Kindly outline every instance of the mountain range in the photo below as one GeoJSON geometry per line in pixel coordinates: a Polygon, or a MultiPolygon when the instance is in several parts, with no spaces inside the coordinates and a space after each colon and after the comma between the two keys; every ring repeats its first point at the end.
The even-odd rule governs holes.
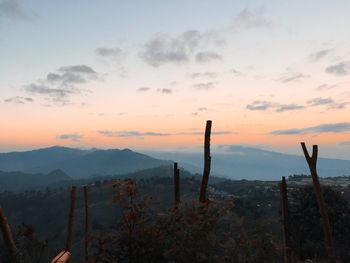
{"type": "MultiPolygon", "coordinates": [[[[177,152],[147,152],[141,153],[133,151],[129,149],[112,149],[104,150],[98,149],[84,150],[56,146],[52,147],[29,151],[21,152],[0,153],[0,171],[7,172],[20,172],[28,174],[48,174],[53,171],[58,169],[70,178],[74,179],[89,178],[98,176],[115,175],[125,174],[171,164],[174,161],[178,162],[179,166],[193,173],[202,173],[203,161],[203,153],[177,152]]],[[[308,166],[303,156],[292,155],[237,145],[229,148],[224,152],[212,151],[212,165],[211,167],[212,175],[232,179],[263,180],[280,180],[281,176],[287,176],[295,174],[309,174],[308,166]]],[[[318,172],[321,177],[350,175],[350,161],[346,160],[318,158],[318,172]]]]}

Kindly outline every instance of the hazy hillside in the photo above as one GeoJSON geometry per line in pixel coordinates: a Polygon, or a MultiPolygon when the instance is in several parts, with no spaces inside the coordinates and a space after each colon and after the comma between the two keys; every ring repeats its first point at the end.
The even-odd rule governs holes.
{"type": "MultiPolygon", "coordinates": [[[[247,179],[270,180],[279,180],[282,176],[286,176],[294,174],[310,174],[304,156],[291,155],[254,148],[239,146],[231,146],[230,150],[226,152],[212,152],[212,173],[218,175],[224,176],[233,179],[247,179]]],[[[203,153],[171,152],[147,152],[148,155],[157,158],[163,158],[177,160],[183,167],[192,172],[202,172],[203,162],[203,153]]],[[[318,158],[318,167],[319,175],[323,177],[330,176],[335,176],[350,175],[350,161],[334,159],[318,158]]]]}
{"type": "Polygon", "coordinates": [[[88,177],[97,175],[118,174],[126,173],[135,171],[160,166],[168,162],[160,160],[126,149],[121,150],[117,149],[105,150],[83,150],[60,147],[56,147],[47,148],[25,152],[7,153],[0,154],[0,170],[7,171],[18,171],[30,173],[48,173],[53,170],[60,169],[73,178],[77,178],[88,177]]]}
{"type": "Polygon", "coordinates": [[[29,174],[21,172],[6,172],[0,171],[0,191],[19,191],[37,188],[42,187],[62,181],[68,181],[72,179],[61,170],[55,170],[47,174],[29,174]]]}

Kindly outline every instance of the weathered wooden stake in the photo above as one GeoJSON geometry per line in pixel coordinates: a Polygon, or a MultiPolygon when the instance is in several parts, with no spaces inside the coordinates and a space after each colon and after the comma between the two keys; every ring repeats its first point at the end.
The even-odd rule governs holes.
{"type": "Polygon", "coordinates": [[[311,158],[303,141],[301,145],[307,162],[309,167],[313,182],[313,186],[321,218],[321,220],[324,236],[324,240],[325,248],[327,252],[330,263],[339,263],[336,256],[332,237],[330,224],[328,215],[326,209],[324,198],[322,192],[321,186],[318,178],[316,166],[317,165],[318,147],[317,145],[313,145],[313,150],[311,158]]]}
{"type": "Polygon", "coordinates": [[[19,252],[15,244],[15,243],[11,230],[4,212],[3,211],[1,207],[0,208],[0,226],[4,242],[7,247],[8,250],[13,261],[14,262],[19,262],[19,252]]]}
{"type": "Polygon", "coordinates": [[[66,251],[62,251],[50,262],[53,263],[65,263],[69,262],[71,255],[71,253],[66,251]]]}
{"type": "Polygon", "coordinates": [[[210,135],[211,133],[212,121],[207,119],[205,132],[204,147],[204,169],[201,184],[200,191],[199,200],[201,204],[207,203],[206,191],[208,183],[210,171],[211,162],[210,149],[210,135]]]}
{"type": "Polygon", "coordinates": [[[179,206],[180,202],[180,172],[178,168],[178,165],[175,161],[174,166],[174,204],[176,209],[179,206]]]}
{"type": "Polygon", "coordinates": [[[83,187],[84,191],[84,199],[85,217],[85,262],[88,262],[88,254],[89,236],[89,219],[88,202],[88,187],[86,186],[83,187]]]}
{"type": "Polygon", "coordinates": [[[284,263],[292,263],[291,258],[291,250],[289,236],[289,229],[288,208],[287,187],[286,181],[284,175],[279,185],[280,189],[280,199],[281,215],[282,219],[283,235],[283,241],[284,259],[284,263]]]}
{"type": "Polygon", "coordinates": [[[71,188],[70,195],[70,208],[68,221],[67,230],[67,235],[66,246],[65,251],[70,252],[71,252],[72,246],[72,238],[73,234],[72,232],[73,230],[74,214],[76,199],[76,186],[72,186],[71,188]]]}

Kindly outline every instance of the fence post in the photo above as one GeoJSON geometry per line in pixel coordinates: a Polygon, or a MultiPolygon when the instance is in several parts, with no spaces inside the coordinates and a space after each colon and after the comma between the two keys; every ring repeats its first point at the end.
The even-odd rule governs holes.
{"type": "Polygon", "coordinates": [[[288,208],[287,187],[286,181],[284,175],[279,185],[280,191],[280,202],[281,212],[283,231],[283,241],[284,259],[284,263],[292,263],[291,260],[291,251],[289,235],[289,227],[288,208]]]}
{"type": "Polygon", "coordinates": [[[311,158],[304,143],[305,142],[301,142],[302,149],[307,162],[309,167],[313,182],[313,186],[321,218],[321,220],[324,236],[324,240],[325,248],[327,252],[330,263],[339,263],[336,256],[333,242],[332,237],[330,224],[328,215],[326,209],[324,198],[318,176],[316,167],[317,163],[318,151],[318,146],[314,144],[311,158]]]}
{"type": "Polygon", "coordinates": [[[19,262],[19,252],[15,244],[15,242],[7,219],[1,207],[0,208],[0,227],[5,245],[7,246],[8,250],[13,261],[14,262],[19,262]]]}
{"type": "Polygon", "coordinates": [[[180,175],[177,162],[175,162],[174,165],[174,203],[176,209],[179,206],[180,202],[180,175]]]}
{"type": "Polygon", "coordinates": [[[210,137],[211,133],[212,121],[211,120],[207,120],[206,125],[204,143],[204,167],[202,179],[200,189],[200,193],[199,200],[201,204],[203,204],[207,203],[206,191],[208,183],[210,171],[211,164],[210,147],[210,137]]]}

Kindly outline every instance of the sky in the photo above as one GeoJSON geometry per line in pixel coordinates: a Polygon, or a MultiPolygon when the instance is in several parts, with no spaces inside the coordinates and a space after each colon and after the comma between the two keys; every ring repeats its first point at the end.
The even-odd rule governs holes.
{"type": "Polygon", "coordinates": [[[308,145],[319,144],[320,156],[350,159],[350,30],[350,2],[346,0],[325,1],[321,0],[302,1],[249,0],[147,0],[65,0],[57,1],[35,0],[0,0],[0,128],[0,152],[31,149],[56,145],[85,148],[128,148],[142,150],[200,150],[203,146],[203,134],[206,120],[213,120],[212,146],[222,149],[230,145],[243,145],[288,153],[301,154],[300,142],[305,141],[308,145]]]}

